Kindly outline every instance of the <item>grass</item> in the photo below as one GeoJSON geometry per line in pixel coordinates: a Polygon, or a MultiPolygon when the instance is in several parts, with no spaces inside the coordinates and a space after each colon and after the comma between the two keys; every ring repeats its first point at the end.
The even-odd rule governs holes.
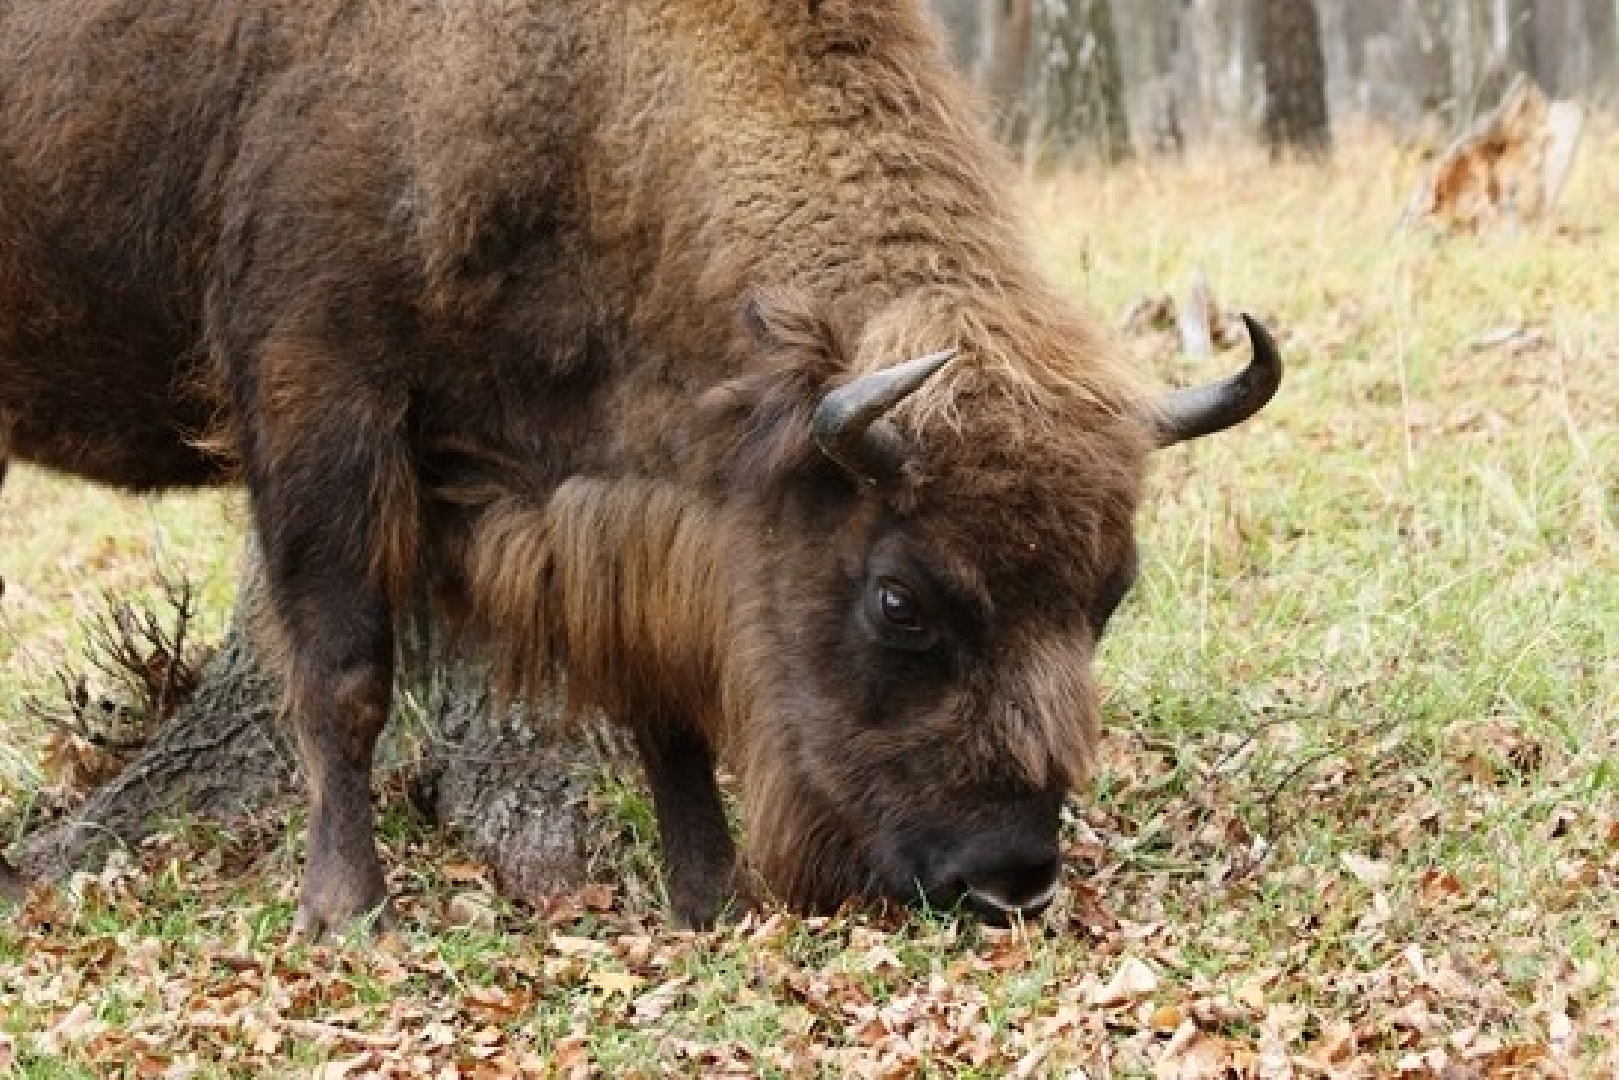
{"type": "MultiPolygon", "coordinates": [[[[1612,298],[1619,253],[1619,135],[1606,128],[1589,135],[1558,228],[1470,239],[1401,233],[1394,226],[1423,163],[1379,136],[1345,138],[1331,169],[1273,165],[1240,148],[1040,182],[1033,202],[1043,253],[1060,276],[1110,320],[1144,292],[1179,291],[1201,269],[1224,302],[1263,314],[1278,331],[1290,367],[1280,400],[1240,433],[1162,454],[1142,522],[1145,571],[1102,652],[1110,728],[1095,789],[1076,802],[1068,895],[1041,927],[1001,934],[940,917],[767,918],[702,937],[670,933],[659,914],[596,898],[538,916],[494,901],[492,925],[457,928],[443,918],[451,892],[483,888],[439,873],[456,855],[407,822],[389,830],[390,861],[423,886],[407,903],[406,931],[378,949],[287,947],[297,840],[243,853],[247,838],[179,828],[64,894],[37,898],[0,929],[0,1056],[19,1076],[149,1075],[192,1066],[203,1077],[456,1067],[465,1075],[703,1074],[928,1076],[1095,1075],[1465,1075],[1611,1075],[1619,1029],[1619,601],[1614,525],[1619,434],[1619,321],[1612,298]],[[1523,349],[1480,345],[1495,329],[1538,331],[1523,349]]],[[[82,645],[76,627],[102,596],[154,589],[154,566],[180,567],[201,583],[212,627],[224,624],[241,504],[233,495],[128,500],[20,469],[0,500],[0,811],[16,830],[44,781],[40,733],[22,703],[51,690],[51,671],[82,645]]],[[[1165,340],[1132,341],[1152,378],[1181,382],[1230,370],[1237,356],[1188,362],[1165,340]]],[[[608,799],[631,823],[647,809],[631,784],[608,799]]]]}

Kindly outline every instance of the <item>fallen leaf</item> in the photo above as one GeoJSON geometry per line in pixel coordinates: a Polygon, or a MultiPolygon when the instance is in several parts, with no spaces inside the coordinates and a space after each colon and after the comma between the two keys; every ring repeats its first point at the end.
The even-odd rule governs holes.
{"type": "Polygon", "coordinates": [[[1463,888],[1460,878],[1448,871],[1431,868],[1422,872],[1419,880],[1422,894],[1431,901],[1435,901],[1452,898],[1461,895],[1463,888]]]}
{"type": "Polygon", "coordinates": [[[1093,989],[1089,998],[1091,1004],[1106,1008],[1112,1008],[1142,999],[1156,993],[1159,985],[1158,977],[1152,968],[1138,958],[1130,957],[1125,960],[1107,982],[1093,989]]]}
{"type": "Polygon", "coordinates": [[[520,993],[513,993],[497,986],[471,988],[463,995],[463,1001],[469,1012],[481,1020],[496,1022],[511,1020],[524,1012],[530,1004],[529,995],[520,993]]]}
{"type": "Polygon", "coordinates": [[[650,1024],[659,1020],[679,999],[691,981],[690,976],[682,976],[662,984],[637,998],[634,1003],[632,1010],[637,1022],[644,1024],[650,1024]]]}
{"type": "Polygon", "coordinates": [[[1158,1007],[1152,1011],[1148,1025],[1152,1030],[1162,1033],[1172,1033],[1179,1029],[1185,1020],[1184,1014],[1178,1006],[1166,1005],[1158,1007]]]}
{"type": "Polygon", "coordinates": [[[498,918],[494,907],[485,893],[462,892],[452,897],[446,907],[445,919],[449,925],[486,931],[495,929],[498,923],[498,918]]]}
{"type": "Polygon", "coordinates": [[[594,939],[567,935],[554,934],[547,940],[548,949],[565,957],[582,957],[603,955],[609,951],[607,945],[594,939]]]}
{"type": "Polygon", "coordinates": [[[578,891],[579,900],[586,910],[598,913],[608,912],[614,909],[616,898],[616,891],[612,885],[596,883],[585,886],[578,891]]]}
{"type": "Polygon", "coordinates": [[[1386,885],[1392,879],[1392,868],[1387,862],[1376,860],[1351,852],[1345,852],[1340,855],[1340,863],[1347,871],[1363,884],[1374,887],[1386,885]]]}

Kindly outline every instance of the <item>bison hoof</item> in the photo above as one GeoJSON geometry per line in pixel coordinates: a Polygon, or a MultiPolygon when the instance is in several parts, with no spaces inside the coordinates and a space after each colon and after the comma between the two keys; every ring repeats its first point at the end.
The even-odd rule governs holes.
{"type": "Polygon", "coordinates": [[[294,938],[315,944],[327,938],[357,935],[380,935],[391,929],[394,917],[387,897],[382,897],[374,904],[353,908],[319,908],[306,901],[301,901],[293,923],[292,934],[294,938]]]}
{"type": "Polygon", "coordinates": [[[722,900],[698,903],[675,900],[671,904],[674,925],[679,929],[702,931],[709,930],[723,922],[739,920],[751,910],[752,906],[734,897],[726,897],[722,900]]]}
{"type": "Polygon", "coordinates": [[[740,920],[758,906],[751,891],[738,873],[733,875],[726,888],[701,887],[691,888],[671,887],[669,899],[674,923],[681,929],[708,930],[723,922],[740,920]]]}
{"type": "Polygon", "coordinates": [[[340,936],[355,932],[382,933],[391,926],[392,916],[380,864],[367,867],[348,866],[317,871],[313,866],[306,874],[293,930],[295,936],[315,943],[327,935],[340,936]]]}

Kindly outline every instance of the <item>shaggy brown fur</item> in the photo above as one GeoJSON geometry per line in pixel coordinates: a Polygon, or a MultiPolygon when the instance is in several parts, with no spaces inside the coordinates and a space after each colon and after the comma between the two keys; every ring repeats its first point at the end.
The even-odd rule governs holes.
{"type": "Polygon", "coordinates": [[[1084,772],[1097,721],[1088,665],[1096,636],[1133,575],[1131,522],[1151,441],[1133,406],[1136,394],[1102,337],[1039,278],[1012,216],[999,161],[946,65],[918,0],[466,0],[93,0],[67,5],[0,0],[0,441],[18,458],[136,488],[217,480],[224,470],[195,445],[217,414],[250,489],[289,665],[315,802],[302,914],[317,929],[382,899],[366,780],[392,668],[395,614],[424,583],[489,645],[501,671],[520,689],[564,673],[571,692],[634,728],[654,788],[677,912],[706,923],[730,897],[732,849],[712,777],[713,750],[727,752],[744,780],[752,861],[788,900],[824,906],[861,893],[1039,906],[1055,873],[1057,806],[1084,772]],[[853,482],[813,447],[809,421],[823,393],[861,374],[949,345],[960,359],[897,410],[912,451],[900,476],[878,488],[853,482]]]}

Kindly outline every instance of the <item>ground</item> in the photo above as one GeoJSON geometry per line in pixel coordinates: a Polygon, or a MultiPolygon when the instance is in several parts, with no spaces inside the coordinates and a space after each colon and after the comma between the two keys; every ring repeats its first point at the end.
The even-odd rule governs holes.
{"type": "MultiPolygon", "coordinates": [[[[125,1075],[387,1075],[1142,1076],[1615,1075],[1619,1056],[1619,609],[1614,520],[1619,453],[1619,132],[1590,134],[1557,226],[1514,235],[1444,238],[1396,229],[1423,164],[1416,152],[1374,135],[1342,137],[1332,167],[1274,166],[1243,148],[1038,181],[1032,201],[1042,248],[1058,276],[1110,321],[1145,293],[1180,292],[1200,268],[1222,301],[1268,318],[1291,365],[1278,402],[1244,430],[1161,455],[1143,525],[1145,571],[1101,655],[1109,727],[1097,784],[1073,803],[1065,899],[1041,924],[999,933],[949,918],[871,913],[808,921],[772,912],[708,936],[673,934],[643,892],[597,888],[538,911],[506,905],[474,867],[390,795],[385,843],[404,917],[381,945],[290,945],[301,814],[226,834],[187,822],[0,921],[0,1070],[27,1077],[125,1075]]],[[[199,581],[209,628],[225,623],[241,505],[233,496],[122,499],[22,469],[0,499],[0,812],[11,840],[60,784],[27,701],[49,699],[103,593],[150,593],[159,566],[199,581]]],[[[1241,352],[1188,362],[1165,336],[1131,340],[1153,381],[1183,381],[1231,369],[1241,352]]],[[[647,865],[649,810],[633,782],[605,785],[601,805],[631,839],[628,860],[647,865]]]]}

